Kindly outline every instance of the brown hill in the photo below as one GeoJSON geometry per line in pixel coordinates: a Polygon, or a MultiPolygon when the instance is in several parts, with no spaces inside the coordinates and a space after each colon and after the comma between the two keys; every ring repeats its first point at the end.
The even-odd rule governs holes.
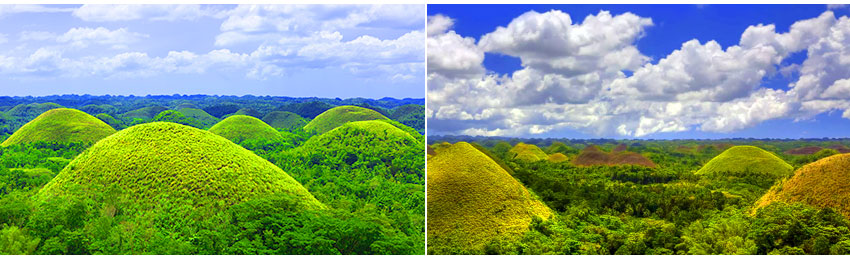
{"type": "Polygon", "coordinates": [[[807,147],[804,147],[796,148],[785,151],[786,154],[793,155],[808,155],[816,153],[824,148],[821,147],[811,146],[807,147]]]}
{"type": "Polygon", "coordinates": [[[804,166],[797,170],[792,177],[785,181],[777,183],[756,203],[756,208],[760,208],[777,201],[788,202],[800,202],[820,208],[833,208],[850,219],[850,154],[840,154],[824,158],[804,166]]]}
{"type": "Polygon", "coordinates": [[[573,160],[573,164],[581,166],[608,165],[608,166],[625,165],[637,165],[653,168],[657,166],[652,161],[637,153],[625,151],[608,153],[601,150],[598,147],[591,145],[582,150],[577,157],[573,160]]]}
{"type": "Polygon", "coordinates": [[[840,153],[850,153],[850,148],[847,147],[843,145],[837,144],[827,147],[827,148],[836,150],[837,151],[840,153]]]}
{"type": "Polygon", "coordinates": [[[627,150],[628,146],[625,144],[619,144],[619,145],[615,147],[612,151],[615,152],[622,152],[627,150]]]}

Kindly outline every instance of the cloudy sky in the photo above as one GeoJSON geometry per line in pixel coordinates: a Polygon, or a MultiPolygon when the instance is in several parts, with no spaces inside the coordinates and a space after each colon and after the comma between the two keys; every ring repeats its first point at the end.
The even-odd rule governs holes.
{"type": "Polygon", "coordinates": [[[763,137],[777,138],[850,137],[850,17],[850,7],[839,5],[783,5],[761,6],[733,5],[667,5],[477,6],[429,5],[427,34],[428,102],[427,114],[429,135],[449,134],[584,138],[698,138],[763,137]]]}
{"type": "Polygon", "coordinates": [[[78,94],[111,95],[182,94],[258,95],[380,98],[385,97],[424,97],[425,59],[424,49],[426,14],[425,5],[308,5],[241,6],[229,5],[136,5],[122,6],[100,5],[60,5],[40,6],[0,5],[0,95],[24,96],[29,95],[78,94]]]}

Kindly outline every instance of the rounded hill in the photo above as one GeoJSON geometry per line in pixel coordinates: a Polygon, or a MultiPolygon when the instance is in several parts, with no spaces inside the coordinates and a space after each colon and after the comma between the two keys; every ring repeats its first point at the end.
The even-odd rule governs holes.
{"type": "Polygon", "coordinates": [[[527,144],[520,142],[510,149],[507,154],[509,158],[519,160],[530,162],[533,162],[547,159],[548,155],[541,149],[535,145],[531,144],[527,144]]]}
{"type": "Polygon", "coordinates": [[[195,207],[218,207],[230,205],[265,195],[278,194],[291,196],[300,208],[324,208],[305,188],[286,173],[266,160],[224,138],[203,130],[170,122],[155,122],[137,125],[118,132],[98,142],[75,158],[53,179],[40,190],[38,195],[41,200],[65,196],[86,195],[81,190],[94,190],[117,186],[123,196],[141,209],[155,207],[159,200],[180,201],[195,207]]]}
{"type": "Polygon", "coordinates": [[[788,202],[801,202],[819,208],[832,208],[850,219],[850,154],[840,154],[824,158],[804,166],[797,170],[792,177],[775,185],[757,202],[756,207],[760,208],[777,201],[788,202]]]}
{"type": "Polygon", "coordinates": [[[132,118],[151,119],[160,113],[164,111],[168,110],[168,108],[161,106],[152,106],[150,107],[146,107],[126,112],[126,113],[122,114],[122,117],[132,118]]]}
{"type": "Polygon", "coordinates": [[[204,128],[210,127],[220,121],[219,119],[211,115],[205,111],[201,109],[195,108],[183,108],[176,110],[188,118],[191,118],[198,121],[204,128]]]}
{"type": "Polygon", "coordinates": [[[572,160],[573,164],[581,166],[589,166],[604,165],[608,166],[627,165],[635,165],[653,168],[656,166],[651,160],[637,153],[626,151],[622,147],[614,149],[621,151],[605,152],[594,145],[590,145],[585,148],[572,160]]]}
{"type": "Polygon", "coordinates": [[[547,159],[549,161],[555,163],[564,162],[568,160],[569,158],[565,155],[561,153],[554,153],[550,155],[549,155],[547,159]]]}
{"type": "Polygon", "coordinates": [[[349,164],[371,157],[381,157],[394,158],[393,154],[400,152],[405,147],[420,146],[421,142],[404,131],[386,122],[385,121],[359,121],[346,123],[339,127],[320,135],[312,137],[301,146],[301,150],[306,153],[319,153],[327,156],[339,158],[349,164]]]}
{"type": "Polygon", "coordinates": [[[297,114],[291,112],[281,111],[272,111],[265,116],[261,119],[272,127],[284,129],[291,130],[302,128],[307,124],[307,121],[302,117],[297,114]]]}
{"type": "Polygon", "coordinates": [[[429,250],[445,247],[452,247],[464,253],[483,253],[485,245],[492,240],[517,240],[528,229],[533,217],[548,219],[552,213],[548,207],[538,200],[520,183],[510,175],[495,162],[470,144],[465,142],[459,142],[448,147],[438,150],[439,154],[428,159],[427,168],[427,180],[428,240],[429,250]]]}
{"type": "Polygon", "coordinates": [[[356,106],[339,106],[328,110],[318,115],[306,125],[304,127],[305,130],[310,131],[314,131],[319,134],[327,132],[348,122],[357,121],[375,120],[388,119],[388,118],[374,110],[356,106]]]}
{"type": "Polygon", "coordinates": [[[57,108],[46,112],[24,125],[2,143],[0,146],[7,146],[17,144],[44,141],[69,142],[95,142],[114,133],[116,130],[101,120],[83,112],[78,110],[65,108],[57,108]]]}
{"type": "Polygon", "coordinates": [[[232,115],[212,126],[209,131],[237,143],[247,140],[253,140],[262,139],[275,141],[281,139],[282,135],[276,130],[264,122],[254,117],[243,115],[232,115]]]}
{"type": "Polygon", "coordinates": [[[713,174],[738,173],[748,172],[761,174],[776,179],[792,175],[793,167],[780,158],[773,154],[760,148],[753,146],[735,146],[728,149],[712,159],[701,168],[696,174],[709,175],[713,174]]]}

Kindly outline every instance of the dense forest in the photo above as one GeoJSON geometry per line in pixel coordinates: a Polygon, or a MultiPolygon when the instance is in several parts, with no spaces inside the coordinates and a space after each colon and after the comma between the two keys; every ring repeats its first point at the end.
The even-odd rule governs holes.
{"type": "MultiPolygon", "coordinates": [[[[522,139],[498,137],[428,136],[429,212],[428,254],[793,254],[850,254],[850,205],[848,158],[850,139],[747,139],[691,140],[522,139]],[[506,208],[471,215],[491,214],[506,217],[530,217],[519,235],[499,235],[475,240],[457,233],[433,235],[432,222],[440,212],[432,210],[432,201],[442,197],[432,197],[434,161],[442,155],[453,155],[455,143],[470,142],[505,172],[518,181],[553,212],[548,218],[529,214],[505,214],[506,208]],[[651,160],[650,165],[635,159],[616,161],[616,157],[625,155],[651,160]]],[[[472,174],[483,175],[480,164],[464,168],[472,174]]],[[[465,157],[452,160],[456,166],[467,162],[457,161],[470,159],[465,157]]]]}
{"type": "Polygon", "coordinates": [[[0,98],[0,254],[425,254],[425,192],[424,99],[335,99],[245,96],[65,96],[0,98]],[[340,109],[378,114],[371,118],[352,119],[344,116],[321,116],[326,112],[340,109]],[[306,126],[311,123],[335,126],[326,132],[319,132],[306,126]]]}

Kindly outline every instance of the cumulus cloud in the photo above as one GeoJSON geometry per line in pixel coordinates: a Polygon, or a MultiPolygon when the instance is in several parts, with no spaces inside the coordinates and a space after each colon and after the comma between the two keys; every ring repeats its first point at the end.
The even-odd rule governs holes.
{"type": "Polygon", "coordinates": [[[126,21],[144,19],[157,21],[194,20],[204,16],[212,15],[212,12],[204,9],[199,5],[122,5],[86,4],[73,11],[73,15],[84,21],[103,22],[126,21]]]}
{"type": "Polygon", "coordinates": [[[428,109],[429,129],[445,134],[500,135],[532,135],[565,128],[602,136],[646,136],[656,133],[695,130],[710,132],[730,132],[755,126],[765,121],[779,118],[806,119],[823,112],[843,110],[842,116],[850,118],[850,47],[850,18],[836,18],[833,12],[827,11],[816,17],[795,22],[785,33],[778,33],[774,24],[750,25],[741,35],[739,44],[725,47],[714,41],[700,42],[696,39],[682,43],[681,47],[656,62],[652,62],[634,46],[652,24],[652,20],[629,13],[614,15],[604,11],[586,17],[579,23],[574,22],[568,14],[554,10],[544,13],[528,12],[482,36],[480,40],[459,35],[450,29],[454,21],[448,16],[429,16],[428,43],[428,109]],[[518,57],[522,62],[522,68],[506,75],[483,72],[483,55],[488,52],[518,57]],[[765,88],[762,81],[778,73],[789,77],[799,75],[788,90],[765,88]],[[805,50],[808,58],[801,64],[782,65],[785,58],[805,50]],[[621,71],[634,71],[629,77],[621,71]],[[462,55],[462,50],[476,55],[462,55]]]}
{"type": "Polygon", "coordinates": [[[102,45],[110,45],[114,48],[126,48],[126,44],[134,43],[140,39],[148,37],[148,35],[134,32],[129,32],[126,28],[122,28],[115,30],[110,30],[103,27],[94,28],[82,27],[73,28],[57,38],[57,41],[61,43],[66,43],[76,47],[86,47],[93,44],[102,45]]]}

